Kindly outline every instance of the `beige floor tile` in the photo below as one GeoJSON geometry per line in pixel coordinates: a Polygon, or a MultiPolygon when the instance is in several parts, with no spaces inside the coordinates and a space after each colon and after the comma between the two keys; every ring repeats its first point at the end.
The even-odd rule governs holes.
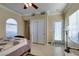
{"type": "Polygon", "coordinates": [[[31,52],[33,55],[42,56],[63,56],[64,54],[64,48],[59,46],[58,47],[49,45],[42,45],[36,44],[32,44],[31,52]]]}

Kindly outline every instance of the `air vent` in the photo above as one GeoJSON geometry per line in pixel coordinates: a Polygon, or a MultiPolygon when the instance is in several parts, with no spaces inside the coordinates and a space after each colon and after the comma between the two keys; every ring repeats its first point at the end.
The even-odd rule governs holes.
{"type": "Polygon", "coordinates": [[[44,15],[46,14],[46,12],[42,12],[39,14],[44,15]]]}

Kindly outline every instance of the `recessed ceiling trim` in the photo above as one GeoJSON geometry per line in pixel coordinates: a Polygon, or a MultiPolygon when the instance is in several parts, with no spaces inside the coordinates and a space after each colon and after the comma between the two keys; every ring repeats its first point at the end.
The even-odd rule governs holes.
{"type": "Polygon", "coordinates": [[[19,15],[22,16],[21,14],[15,11],[13,11],[13,10],[6,7],[2,5],[0,5],[0,7],[5,9],[9,11],[19,15]]]}
{"type": "Polygon", "coordinates": [[[12,4],[6,4],[5,2],[4,4],[0,4],[7,8],[7,9],[10,9],[10,11],[12,11],[15,12],[16,14],[22,15],[22,16],[30,16],[32,13],[35,13],[35,14],[40,14],[41,12],[45,11],[45,12],[48,12],[48,15],[57,15],[57,14],[62,14],[63,13],[63,10],[65,8],[66,4],[64,3],[64,4],[58,4],[57,2],[56,4],[53,4],[54,3],[50,4],[50,3],[46,3],[46,4],[45,3],[41,3],[39,4],[39,3],[35,3],[40,8],[38,10],[36,10],[32,8],[29,8],[27,10],[25,10],[22,8],[24,4],[23,3],[15,3],[14,4],[12,3],[12,4]],[[48,12],[49,11],[49,12],[48,12]]]}
{"type": "Polygon", "coordinates": [[[60,15],[64,13],[61,12],[48,12],[46,13],[50,16],[55,15],[60,15]]]}

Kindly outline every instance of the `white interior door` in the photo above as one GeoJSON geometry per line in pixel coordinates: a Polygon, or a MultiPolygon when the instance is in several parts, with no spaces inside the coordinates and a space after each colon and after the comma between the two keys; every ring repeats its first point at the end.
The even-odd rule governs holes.
{"type": "Polygon", "coordinates": [[[45,42],[45,21],[43,20],[38,20],[38,43],[44,44],[45,42]]]}
{"type": "Polygon", "coordinates": [[[45,44],[45,21],[43,20],[32,20],[31,24],[32,22],[31,27],[32,25],[32,35],[33,37],[32,36],[33,40],[32,39],[33,43],[36,43],[45,44]]]}
{"type": "Polygon", "coordinates": [[[37,28],[38,27],[37,20],[31,20],[30,23],[31,23],[30,26],[31,31],[30,35],[31,33],[31,38],[33,43],[37,43],[38,36],[37,33],[38,33],[37,28]]]}
{"type": "Polygon", "coordinates": [[[38,35],[38,23],[35,19],[33,22],[33,43],[37,43],[38,35]]]}

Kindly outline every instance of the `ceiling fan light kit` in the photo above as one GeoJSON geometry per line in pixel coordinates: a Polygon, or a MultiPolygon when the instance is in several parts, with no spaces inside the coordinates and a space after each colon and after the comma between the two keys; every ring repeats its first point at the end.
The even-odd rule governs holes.
{"type": "Polygon", "coordinates": [[[38,9],[38,5],[37,7],[34,3],[24,3],[24,9],[27,9],[28,7],[32,7],[36,9],[38,9]]]}
{"type": "Polygon", "coordinates": [[[27,6],[25,7],[31,7],[33,5],[30,3],[25,3],[23,4],[27,6]]]}

